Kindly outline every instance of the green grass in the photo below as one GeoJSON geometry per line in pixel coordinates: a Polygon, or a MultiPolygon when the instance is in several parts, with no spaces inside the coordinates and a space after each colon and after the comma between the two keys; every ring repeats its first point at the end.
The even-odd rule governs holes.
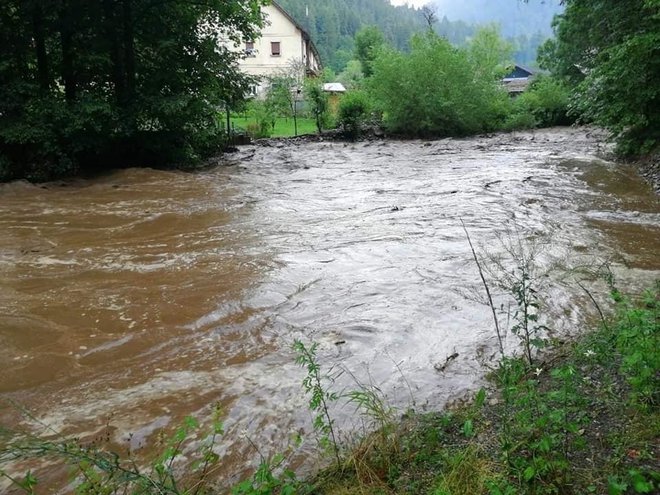
{"type": "MultiPolygon", "coordinates": [[[[291,137],[295,136],[294,122],[293,118],[285,118],[279,117],[276,121],[271,137],[291,137]]],[[[315,134],[317,131],[314,119],[300,117],[297,119],[298,135],[309,134],[315,134]]],[[[232,126],[246,130],[249,124],[255,124],[256,122],[252,117],[243,117],[235,116],[231,118],[232,126]]]]}

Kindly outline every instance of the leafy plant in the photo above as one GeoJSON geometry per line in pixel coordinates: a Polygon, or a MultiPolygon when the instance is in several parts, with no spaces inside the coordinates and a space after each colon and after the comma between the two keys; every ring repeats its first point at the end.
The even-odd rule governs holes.
{"type": "Polygon", "coordinates": [[[330,377],[321,374],[321,368],[317,360],[316,353],[319,344],[315,343],[308,347],[300,340],[295,340],[294,345],[294,350],[297,354],[296,363],[305,368],[307,373],[302,383],[304,391],[311,397],[308,404],[310,410],[316,413],[313,423],[314,429],[320,434],[319,443],[325,449],[332,449],[338,468],[341,464],[340,449],[334,426],[334,421],[331,416],[329,410],[331,402],[336,402],[339,398],[338,394],[328,390],[324,383],[330,377]]]}
{"type": "Polygon", "coordinates": [[[368,99],[364,92],[357,91],[352,91],[344,95],[340,103],[338,119],[341,126],[347,136],[353,139],[357,139],[361,132],[362,126],[366,119],[369,109],[368,99]]]}
{"type": "Polygon", "coordinates": [[[498,129],[508,111],[508,97],[499,82],[498,67],[505,66],[506,60],[501,59],[506,52],[499,43],[492,43],[493,31],[475,37],[474,43],[466,48],[455,48],[447,40],[430,32],[412,37],[410,54],[383,49],[373,63],[373,75],[368,82],[367,87],[377,109],[383,112],[385,127],[394,132],[413,136],[446,135],[461,135],[498,129]]]}
{"type": "Polygon", "coordinates": [[[244,480],[232,488],[232,495],[271,495],[276,493],[280,495],[290,495],[307,493],[310,488],[298,481],[294,472],[288,469],[281,469],[283,461],[285,460],[283,455],[279,454],[267,459],[263,459],[258,468],[251,479],[244,480]],[[282,474],[279,476],[275,474],[278,470],[282,470],[282,474]]]}
{"type": "Polygon", "coordinates": [[[316,80],[309,79],[305,81],[304,90],[305,96],[311,107],[311,112],[315,120],[318,132],[321,133],[324,127],[326,127],[328,122],[328,95],[323,90],[322,83],[316,80]]]}
{"type": "Polygon", "coordinates": [[[657,298],[657,293],[653,291],[647,291],[643,297],[643,304],[639,307],[634,306],[628,298],[619,296],[619,300],[617,310],[620,316],[614,330],[616,338],[616,346],[622,357],[621,368],[632,388],[633,392],[632,398],[633,402],[643,407],[657,407],[660,403],[660,356],[658,352],[660,345],[660,305],[657,298]]]}

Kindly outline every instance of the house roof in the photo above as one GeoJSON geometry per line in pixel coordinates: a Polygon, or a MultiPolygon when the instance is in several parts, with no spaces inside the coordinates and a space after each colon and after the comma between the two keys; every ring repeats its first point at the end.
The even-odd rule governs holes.
{"type": "Polygon", "coordinates": [[[342,83],[336,82],[334,83],[327,83],[323,84],[323,91],[337,93],[341,93],[346,92],[346,89],[342,83]]]}
{"type": "Polygon", "coordinates": [[[534,75],[534,71],[527,68],[516,63],[503,80],[512,79],[517,79],[530,77],[534,75]]]}
{"type": "Polygon", "coordinates": [[[274,0],[271,0],[271,4],[276,8],[291,22],[300,30],[304,39],[309,42],[311,49],[319,64],[319,67],[322,68],[321,58],[317,49],[313,41],[310,36],[305,30],[300,23],[299,23],[282,7],[274,0]]]}

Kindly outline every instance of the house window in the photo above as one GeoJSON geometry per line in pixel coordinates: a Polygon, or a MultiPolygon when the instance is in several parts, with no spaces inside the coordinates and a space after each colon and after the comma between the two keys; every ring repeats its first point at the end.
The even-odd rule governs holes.
{"type": "Polygon", "coordinates": [[[281,55],[281,51],[280,42],[271,42],[271,55],[274,56],[279,56],[281,55]]]}
{"type": "Polygon", "coordinates": [[[253,41],[246,41],[245,44],[245,52],[246,56],[252,57],[256,56],[256,52],[255,48],[254,43],[253,41]]]}

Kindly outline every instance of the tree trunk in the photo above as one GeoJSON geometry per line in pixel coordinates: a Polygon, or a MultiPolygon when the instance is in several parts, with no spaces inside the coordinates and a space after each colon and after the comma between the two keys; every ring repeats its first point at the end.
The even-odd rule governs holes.
{"type": "Polygon", "coordinates": [[[134,28],[133,17],[132,0],[123,0],[122,5],[123,43],[126,80],[126,100],[128,104],[134,100],[136,85],[135,62],[134,28]]]}
{"type": "Polygon", "coordinates": [[[64,0],[61,5],[59,12],[59,22],[61,45],[62,57],[61,74],[65,90],[65,101],[70,104],[75,100],[77,91],[75,75],[73,41],[73,21],[68,2],[64,0]]]}
{"type": "Polygon", "coordinates": [[[35,0],[33,5],[32,14],[33,33],[35,44],[37,64],[37,78],[42,92],[47,92],[50,86],[50,81],[48,64],[48,60],[45,42],[44,21],[41,0],[35,0]]]}
{"type": "Polygon", "coordinates": [[[116,2],[113,0],[103,0],[103,6],[106,36],[109,44],[109,50],[110,60],[112,65],[111,70],[111,77],[114,87],[116,101],[120,106],[124,103],[126,96],[124,70],[121,56],[118,36],[117,31],[117,18],[115,14],[115,8],[116,2]]]}

